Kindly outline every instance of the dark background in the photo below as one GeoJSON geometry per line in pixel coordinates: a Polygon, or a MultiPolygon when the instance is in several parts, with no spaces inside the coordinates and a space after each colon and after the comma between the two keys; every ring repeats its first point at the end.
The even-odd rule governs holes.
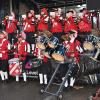
{"type": "Polygon", "coordinates": [[[100,8],[100,0],[87,0],[87,6],[88,10],[99,10],[100,8]]]}

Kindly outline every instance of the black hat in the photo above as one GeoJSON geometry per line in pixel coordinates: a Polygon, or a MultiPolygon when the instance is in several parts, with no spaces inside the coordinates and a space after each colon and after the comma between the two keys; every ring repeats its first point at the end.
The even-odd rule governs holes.
{"type": "Polygon", "coordinates": [[[76,32],[73,30],[71,30],[67,33],[71,34],[75,34],[76,32]]]}
{"type": "Polygon", "coordinates": [[[67,13],[72,12],[70,13],[75,13],[71,10],[70,10],[65,13],[67,13]]]}
{"type": "Polygon", "coordinates": [[[84,8],[79,11],[82,12],[86,10],[87,12],[87,8],[84,8]]]}

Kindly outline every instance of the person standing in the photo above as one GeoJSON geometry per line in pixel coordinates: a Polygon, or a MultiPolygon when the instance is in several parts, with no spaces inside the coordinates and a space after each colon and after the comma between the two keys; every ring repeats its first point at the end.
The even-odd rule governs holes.
{"type": "Polygon", "coordinates": [[[83,51],[83,50],[80,45],[80,43],[77,39],[76,41],[76,35],[74,34],[78,34],[76,32],[71,30],[68,34],[69,39],[67,42],[67,39],[64,43],[65,48],[67,49],[66,53],[66,57],[67,55],[68,59],[72,59],[73,60],[69,63],[68,64],[68,68],[67,72],[70,68],[70,74],[67,79],[65,83],[65,87],[69,87],[67,86],[73,87],[74,84],[76,79],[77,73],[79,69],[79,65],[78,67],[80,59],[80,53],[84,52],[83,51]]]}
{"type": "Polygon", "coordinates": [[[45,53],[45,50],[41,50],[40,47],[39,49],[37,45],[34,53],[34,56],[37,57],[37,58],[42,60],[42,64],[40,66],[38,70],[39,71],[39,75],[40,85],[47,85],[48,81],[48,77],[49,71],[51,65],[50,60],[49,58],[45,56],[44,51],[45,53]]]}
{"type": "Polygon", "coordinates": [[[61,41],[61,37],[63,33],[62,23],[63,17],[61,16],[61,12],[60,14],[58,9],[55,9],[54,13],[51,15],[50,20],[51,26],[51,30],[50,30],[53,34],[54,36],[58,38],[61,43],[60,39],[61,41]]]}
{"type": "Polygon", "coordinates": [[[81,15],[80,17],[79,15],[80,19],[78,23],[79,33],[80,36],[78,37],[82,44],[83,42],[84,44],[84,40],[85,41],[87,36],[91,34],[92,29],[92,25],[90,20],[89,19],[89,13],[87,9],[85,8],[84,8],[80,11],[81,15]]]}
{"type": "Polygon", "coordinates": [[[66,18],[64,20],[64,33],[66,34],[71,30],[79,31],[78,30],[76,23],[75,25],[74,18],[74,14],[73,10],[70,10],[66,12],[66,18]]]}
{"type": "Polygon", "coordinates": [[[4,26],[5,24],[5,30],[8,34],[8,39],[10,42],[12,46],[16,41],[15,34],[16,36],[17,30],[17,24],[18,22],[16,18],[15,19],[15,15],[13,11],[10,16],[5,17],[4,21],[3,22],[4,26]]]}
{"type": "MultiPolygon", "coordinates": [[[[14,54],[15,54],[15,58],[19,58],[20,63],[21,61],[22,69],[22,73],[24,82],[26,82],[27,81],[26,70],[25,71],[26,57],[29,52],[30,54],[30,47],[28,43],[28,42],[25,41],[25,37],[23,36],[21,35],[23,34],[19,34],[18,37],[18,41],[14,46],[15,51],[14,54]]],[[[16,80],[18,83],[19,79],[19,76],[16,76],[16,80]]]]}
{"type": "Polygon", "coordinates": [[[0,32],[0,56],[1,68],[0,66],[1,74],[1,78],[3,82],[7,80],[8,80],[8,64],[9,54],[8,56],[11,45],[10,47],[10,43],[7,39],[7,33],[5,31],[1,31],[3,32],[0,32]]]}
{"type": "Polygon", "coordinates": [[[34,37],[36,29],[35,28],[35,14],[34,10],[27,12],[27,14],[26,18],[23,18],[23,30],[21,31],[25,32],[26,36],[26,40],[30,45],[31,49],[31,53],[34,49],[35,39],[34,37]]]}
{"type": "Polygon", "coordinates": [[[40,17],[38,17],[37,24],[37,31],[43,31],[48,30],[48,24],[49,18],[48,13],[46,8],[42,8],[41,10],[40,17]]]}

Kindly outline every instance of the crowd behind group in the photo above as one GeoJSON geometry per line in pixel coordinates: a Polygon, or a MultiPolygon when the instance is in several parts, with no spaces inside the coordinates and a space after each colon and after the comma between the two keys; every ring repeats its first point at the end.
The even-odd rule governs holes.
{"type": "MultiPolygon", "coordinates": [[[[66,48],[66,52],[65,53],[68,58],[68,59],[73,58],[74,58],[74,65],[73,73],[70,77],[69,79],[70,81],[70,86],[74,86],[73,85],[75,81],[75,76],[77,72],[78,68],[78,64],[80,60],[80,53],[84,52],[83,51],[81,43],[85,42],[85,38],[81,38],[80,39],[79,34],[84,35],[90,34],[92,30],[91,22],[89,18],[90,18],[90,14],[86,8],[84,8],[80,11],[80,15],[77,14],[75,10],[71,9],[70,9],[66,12],[66,16],[64,17],[62,13],[63,13],[61,9],[59,8],[53,9],[49,14],[46,8],[42,8],[40,14],[41,15],[35,15],[35,14],[34,10],[31,10],[24,15],[23,14],[19,23],[13,11],[10,15],[7,15],[2,22],[3,27],[4,25],[4,30],[1,30],[0,33],[0,73],[2,81],[8,80],[8,71],[11,76],[16,76],[16,81],[19,81],[19,78],[20,74],[22,73],[24,81],[26,82],[27,80],[26,71],[25,67],[27,56],[31,55],[30,54],[39,59],[42,59],[42,63],[40,68],[39,66],[39,74],[40,84],[47,84],[48,82],[48,69],[51,64],[50,65],[50,60],[51,58],[46,56],[43,52],[48,49],[42,48],[41,45],[43,44],[44,40],[43,36],[47,38],[51,39],[51,45],[53,43],[54,47],[51,46],[50,43],[48,43],[46,44],[46,48],[48,47],[49,49],[50,50],[60,46],[66,48]],[[21,61],[22,71],[23,72],[20,72],[19,64],[17,63],[17,64],[15,63],[21,61]],[[58,42],[55,45],[56,41],[55,38],[54,41],[52,40],[55,36],[58,42]],[[13,54],[13,56],[9,56],[9,54],[13,54]],[[13,58],[16,58],[12,60],[9,60],[13,58]],[[41,43],[40,45],[38,44],[41,43]],[[9,61],[9,66],[8,64],[9,61]]],[[[58,55],[54,55],[54,59],[63,61],[66,59],[60,59],[58,55]]],[[[65,87],[67,87],[69,85],[67,80],[66,79],[65,87]]],[[[64,79],[64,77],[61,78],[64,79]]]]}

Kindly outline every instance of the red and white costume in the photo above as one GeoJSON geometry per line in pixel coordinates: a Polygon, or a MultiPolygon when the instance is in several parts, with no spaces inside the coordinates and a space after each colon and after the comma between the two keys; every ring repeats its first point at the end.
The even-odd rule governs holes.
{"type": "Polygon", "coordinates": [[[1,69],[0,67],[1,71],[1,74],[0,72],[2,81],[9,79],[8,78],[8,72],[7,74],[8,66],[8,60],[9,56],[8,56],[10,48],[10,44],[8,40],[5,38],[4,33],[0,34],[0,55],[1,69]]]}
{"type": "Polygon", "coordinates": [[[42,63],[40,67],[39,68],[39,74],[40,84],[44,84],[42,83],[47,84],[47,81],[48,69],[50,65],[50,63],[47,57],[45,56],[44,56],[43,52],[45,51],[43,51],[36,46],[34,53],[34,57],[35,55],[38,59],[42,59],[42,63]]]}
{"type": "Polygon", "coordinates": [[[63,42],[64,45],[67,49],[66,55],[67,57],[71,57],[75,58],[77,64],[79,61],[80,53],[84,52],[83,51],[83,49],[81,47],[81,43],[77,40],[74,39],[77,37],[71,37],[71,39],[72,40],[63,42]]]}
{"type": "Polygon", "coordinates": [[[43,54],[41,49],[39,48],[38,48],[37,44],[33,53],[34,56],[40,59],[43,59],[43,54]]]}
{"type": "MultiPolygon", "coordinates": [[[[71,86],[72,88],[75,82],[77,72],[79,68],[78,69],[78,64],[80,60],[79,57],[80,59],[80,53],[84,52],[82,51],[84,50],[80,47],[80,43],[77,39],[76,41],[74,37],[73,38],[72,37],[70,41],[66,41],[65,40],[64,45],[67,49],[66,56],[69,58],[74,58],[74,61],[69,64],[68,67],[71,68],[70,72],[71,70],[71,74],[67,80],[66,78],[66,81],[64,85],[66,87],[71,86]],[[69,84],[68,82],[69,80],[69,84]]],[[[63,76],[62,81],[64,78],[63,76]]]]}
{"type": "Polygon", "coordinates": [[[83,17],[78,24],[78,25],[80,32],[91,32],[92,31],[92,27],[91,23],[88,19],[87,17],[83,16],[83,17]]]}
{"type": "Polygon", "coordinates": [[[78,24],[79,30],[81,32],[91,32],[92,28],[92,25],[89,19],[89,12],[85,9],[83,9],[82,14],[80,17],[80,20],[78,24]]]}
{"type": "MultiPolygon", "coordinates": [[[[14,45],[15,51],[15,58],[19,58],[19,59],[22,63],[22,70],[24,82],[28,81],[27,80],[26,74],[25,71],[25,62],[27,54],[30,52],[30,47],[28,43],[24,40],[22,38],[22,40],[18,42],[14,45]]],[[[16,79],[16,81],[19,81],[19,76],[17,74],[16,79]]]]}
{"type": "Polygon", "coordinates": [[[17,29],[17,24],[18,22],[15,18],[10,21],[10,20],[5,18],[3,22],[6,27],[6,32],[9,34],[14,33],[17,29]]]}
{"type": "Polygon", "coordinates": [[[79,31],[78,30],[76,23],[75,25],[74,18],[72,16],[67,19],[64,19],[64,33],[67,33],[71,30],[79,31]]]}
{"type": "Polygon", "coordinates": [[[35,37],[34,38],[36,29],[35,25],[36,21],[35,18],[35,14],[32,12],[28,12],[27,18],[25,17],[23,17],[23,31],[25,32],[26,36],[26,40],[30,45],[32,49],[33,51],[34,49],[35,37]]]}
{"type": "Polygon", "coordinates": [[[33,17],[31,18],[27,19],[29,18],[24,19],[23,24],[23,31],[27,33],[31,32],[35,32],[35,18],[33,17]]]}
{"type": "Polygon", "coordinates": [[[18,42],[14,45],[15,51],[15,58],[20,58],[21,57],[20,61],[21,60],[25,60],[27,55],[30,51],[29,44],[24,40],[23,39],[20,43],[18,42]]]}
{"type": "Polygon", "coordinates": [[[0,37],[0,60],[8,60],[8,55],[10,48],[10,44],[8,40],[4,38],[2,40],[0,37]]]}
{"type": "Polygon", "coordinates": [[[52,18],[50,19],[51,23],[51,32],[54,33],[59,33],[63,32],[61,20],[64,19],[60,16],[55,16],[55,18],[50,17],[52,18]]]}
{"type": "Polygon", "coordinates": [[[48,30],[48,23],[49,17],[47,13],[47,9],[46,8],[42,8],[44,9],[41,9],[41,14],[39,18],[38,17],[38,21],[37,25],[38,23],[37,30],[40,31],[48,30]]]}
{"type": "Polygon", "coordinates": [[[6,29],[5,30],[8,34],[8,39],[12,45],[17,41],[16,36],[15,38],[15,33],[17,33],[17,25],[18,21],[15,19],[15,15],[13,15],[9,16],[9,17],[4,19],[3,24],[4,24],[6,29]]]}

